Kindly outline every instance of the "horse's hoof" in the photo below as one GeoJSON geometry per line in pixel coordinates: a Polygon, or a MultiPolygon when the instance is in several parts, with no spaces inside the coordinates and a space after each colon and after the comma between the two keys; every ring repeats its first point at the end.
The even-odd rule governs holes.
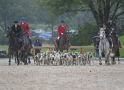
{"type": "Polygon", "coordinates": [[[107,61],[105,59],[105,64],[107,64],[107,61]]]}
{"type": "Polygon", "coordinates": [[[110,63],[106,64],[109,65],[110,65],[110,63]]]}
{"type": "Polygon", "coordinates": [[[99,63],[99,65],[102,65],[102,63],[99,63]]]}

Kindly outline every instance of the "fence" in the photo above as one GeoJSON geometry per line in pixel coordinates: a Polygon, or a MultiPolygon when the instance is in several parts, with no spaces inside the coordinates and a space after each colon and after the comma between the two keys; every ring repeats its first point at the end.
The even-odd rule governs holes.
{"type": "MultiPolygon", "coordinates": [[[[95,47],[91,46],[72,46],[68,48],[71,49],[80,49],[80,54],[82,54],[82,49],[95,49],[95,47]]],[[[33,47],[32,54],[33,52],[34,53],[34,49],[43,49],[48,48],[49,52],[52,48],[53,49],[56,47],[33,47]]],[[[124,49],[124,47],[120,48],[123,49],[124,49]]],[[[34,54],[33,54],[33,55],[34,55],[34,54]]]]}

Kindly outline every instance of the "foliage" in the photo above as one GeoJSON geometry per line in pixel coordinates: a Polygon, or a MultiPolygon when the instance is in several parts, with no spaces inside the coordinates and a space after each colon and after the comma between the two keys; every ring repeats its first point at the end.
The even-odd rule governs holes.
{"type": "Polygon", "coordinates": [[[2,45],[6,45],[8,40],[7,38],[3,32],[0,32],[0,44],[2,45]]]}
{"type": "Polygon", "coordinates": [[[8,54],[8,45],[0,45],[0,49],[4,48],[8,54]]]}
{"type": "Polygon", "coordinates": [[[97,35],[99,30],[97,26],[98,25],[95,25],[91,23],[86,23],[85,22],[84,27],[79,26],[78,30],[78,34],[72,34],[70,37],[70,42],[72,46],[86,46],[92,43],[93,43],[92,38],[93,37],[97,35]]]}
{"type": "Polygon", "coordinates": [[[103,22],[107,22],[109,17],[111,16],[112,17],[115,19],[119,18],[118,17],[123,15],[124,13],[123,9],[124,5],[124,1],[122,0],[36,0],[34,1],[39,2],[41,1],[41,5],[42,5],[44,9],[45,7],[46,12],[50,11],[51,13],[55,12],[53,13],[57,16],[59,16],[64,14],[68,14],[68,17],[71,17],[77,14],[78,10],[79,11],[83,12],[86,11],[92,12],[92,14],[94,17],[98,26],[102,26],[103,22]]]}
{"type": "Polygon", "coordinates": [[[21,17],[25,17],[27,22],[32,22],[33,20],[33,23],[36,19],[35,15],[36,16],[38,11],[37,6],[36,6],[34,1],[32,0],[19,0],[21,1],[13,0],[0,0],[0,25],[5,32],[6,32],[7,28],[10,24],[10,27],[13,23],[15,19],[16,20],[20,21],[21,17]]]}

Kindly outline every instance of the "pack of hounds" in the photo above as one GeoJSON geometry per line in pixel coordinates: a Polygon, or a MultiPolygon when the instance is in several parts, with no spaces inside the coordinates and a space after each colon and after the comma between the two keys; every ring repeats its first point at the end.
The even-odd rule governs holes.
{"type": "Polygon", "coordinates": [[[53,51],[51,52],[47,51],[42,54],[38,53],[36,56],[33,56],[34,62],[34,64],[41,65],[50,65],[57,66],[61,65],[66,66],[81,65],[86,65],[87,64],[91,65],[91,60],[94,64],[93,59],[94,58],[92,52],[87,52],[83,54],[81,54],[77,52],[74,53],[74,54],[70,52],[66,53],[59,52],[53,51]]]}

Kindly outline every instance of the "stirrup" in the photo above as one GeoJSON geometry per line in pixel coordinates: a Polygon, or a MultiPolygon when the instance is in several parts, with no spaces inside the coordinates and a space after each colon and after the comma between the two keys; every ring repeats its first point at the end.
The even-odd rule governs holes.
{"type": "Polygon", "coordinates": [[[21,47],[21,50],[24,50],[24,47],[21,47]]]}

